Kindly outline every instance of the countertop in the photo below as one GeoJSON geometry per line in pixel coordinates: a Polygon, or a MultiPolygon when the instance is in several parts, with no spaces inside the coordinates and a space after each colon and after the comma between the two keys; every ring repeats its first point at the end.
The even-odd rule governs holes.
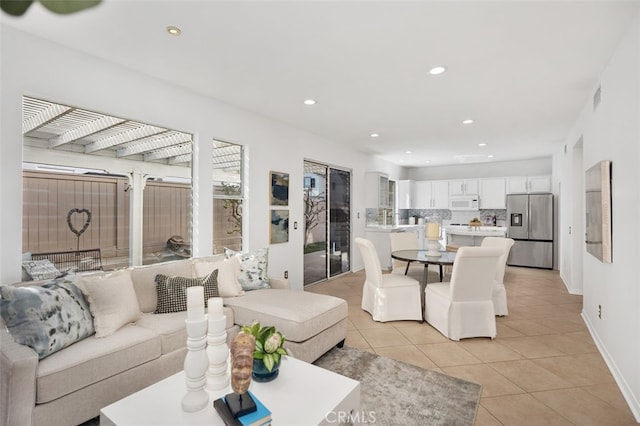
{"type": "Polygon", "coordinates": [[[445,232],[449,234],[465,235],[476,236],[495,236],[504,237],[506,236],[507,228],[498,226],[481,226],[477,227],[473,226],[455,226],[451,225],[449,226],[444,226],[445,232]]]}
{"type": "Polygon", "coordinates": [[[424,225],[414,225],[402,224],[400,225],[369,225],[365,227],[365,232],[397,232],[415,229],[424,229],[424,225]]]}

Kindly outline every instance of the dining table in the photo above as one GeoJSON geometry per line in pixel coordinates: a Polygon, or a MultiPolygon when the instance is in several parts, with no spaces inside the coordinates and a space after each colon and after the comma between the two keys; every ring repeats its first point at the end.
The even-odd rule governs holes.
{"type": "Polygon", "coordinates": [[[434,256],[425,249],[405,249],[391,252],[391,257],[394,259],[408,262],[404,273],[407,275],[411,262],[415,262],[424,263],[424,268],[423,279],[420,283],[422,308],[424,312],[424,292],[427,284],[428,270],[428,265],[438,265],[439,269],[439,278],[441,283],[443,280],[443,266],[449,266],[453,265],[456,256],[456,252],[448,251],[440,251],[438,256],[434,256]]]}

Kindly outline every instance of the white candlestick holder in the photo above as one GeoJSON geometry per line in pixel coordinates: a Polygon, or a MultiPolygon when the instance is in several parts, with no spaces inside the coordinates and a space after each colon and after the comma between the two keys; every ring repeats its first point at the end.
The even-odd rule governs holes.
{"type": "Polygon", "coordinates": [[[229,358],[229,348],[226,342],[227,337],[226,328],[226,316],[223,315],[217,318],[212,317],[210,312],[208,322],[207,343],[208,369],[206,373],[206,389],[213,392],[221,391],[225,391],[230,383],[229,358]]]}
{"type": "Polygon", "coordinates": [[[187,335],[187,345],[188,351],[184,363],[184,369],[187,393],[182,400],[182,409],[186,412],[196,412],[206,407],[209,402],[209,394],[205,391],[206,379],[206,374],[209,364],[205,347],[207,342],[207,318],[203,313],[199,319],[190,318],[185,320],[187,335]]]}

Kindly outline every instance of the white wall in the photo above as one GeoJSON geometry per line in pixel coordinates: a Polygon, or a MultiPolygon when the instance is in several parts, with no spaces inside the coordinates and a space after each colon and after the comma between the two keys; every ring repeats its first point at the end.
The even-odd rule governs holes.
{"type": "Polygon", "coordinates": [[[413,168],[408,169],[408,179],[419,181],[420,180],[429,180],[471,178],[494,177],[522,176],[548,175],[552,174],[552,157],[543,157],[534,159],[515,161],[494,162],[440,166],[413,168]]]}
{"type": "MultiPolygon", "coordinates": [[[[301,190],[303,181],[303,158],[352,169],[353,236],[364,236],[365,218],[363,184],[365,171],[383,168],[392,175],[402,173],[401,169],[364,154],[348,150],[345,146],[241,110],[128,69],[32,36],[0,24],[1,58],[0,179],[0,242],[0,282],[14,282],[20,279],[22,228],[22,185],[21,181],[22,137],[21,125],[22,96],[26,95],[176,129],[196,134],[199,143],[194,154],[194,182],[201,182],[194,197],[194,255],[205,255],[211,253],[212,215],[211,188],[211,151],[207,148],[213,138],[246,145],[249,154],[247,202],[245,212],[249,250],[270,246],[269,273],[280,277],[286,269],[293,285],[301,289],[303,277],[303,226],[291,231],[289,242],[269,246],[269,230],[268,179],[270,170],[289,172],[292,184],[298,182],[301,190]]],[[[294,186],[290,192],[290,221],[303,224],[302,193],[294,186]]],[[[354,269],[360,269],[362,264],[359,254],[352,248],[354,269]]]]}
{"type": "MultiPolygon", "coordinates": [[[[554,175],[559,177],[562,188],[562,205],[567,207],[562,213],[562,225],[566,228],[578,219],[575,210],[584,208],[571,202],[577,196],[564,189],[574,188],[575,179],[580,180],[586,170],[601,160],[612,160],[612,196],[613,262],[609,264],[602,263],[585,251],[584,245],[573,245],[582,252],[582,270],[562,275],[574,280],[581,276],[582,283],[570,282],[567,287],[583,290],[583,316],[592,335],[636,417],[640,422],[640,270],[638,266],[640,233],[638,223],[640,207],[640,18],[637,16],[613,55],[601,78],[602,101],[594,112],[590,98],[567,140],[567,154],[559,151],[554,158],[554,175]],[[576,161],[574,149],[582,136],[582,161],[576,161]],[[602,318],[598,317],[598,305],[602,306],[602,318]]],[[[561,232],[561,264],[563,268],[570,264],[574,269],[580,266],[568,260],[575,256],[571,249],[572,241],[567,232],[561,232]]]]}

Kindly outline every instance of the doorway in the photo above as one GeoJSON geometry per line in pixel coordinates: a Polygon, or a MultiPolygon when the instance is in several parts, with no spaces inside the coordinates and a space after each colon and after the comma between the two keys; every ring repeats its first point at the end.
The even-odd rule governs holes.
{"type": "Polygon", "coordinates": [[[304,160],[304,202],[305,224],[304,265],[304,285],[310,285],[350,271],[350,251],[351,195],[350,190],[351,172],[319,163],[304,160]]]}

